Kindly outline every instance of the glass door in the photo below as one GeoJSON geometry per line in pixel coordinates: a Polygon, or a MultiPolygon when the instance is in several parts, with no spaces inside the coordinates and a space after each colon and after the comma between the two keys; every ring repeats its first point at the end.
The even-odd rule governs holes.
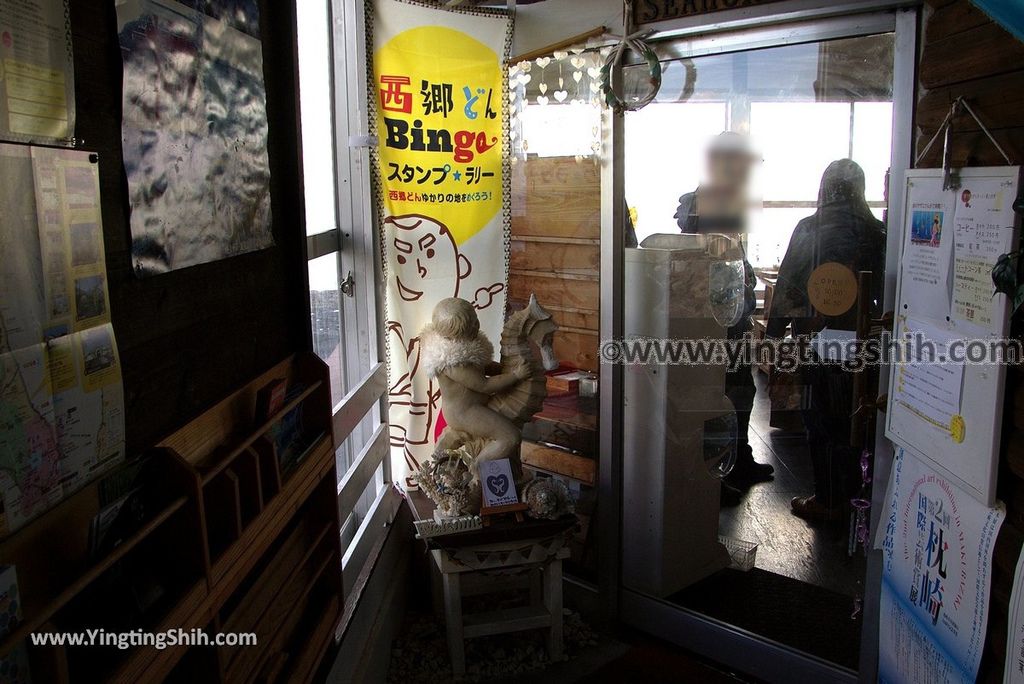
{"type": "MultiPolygon", "coordinates": [[[[886,257],[886,190],[893,154],[896,23],[891,14],[873,32],[853,21],[847,37],[809,27],[777,30],[779,40],[730,41],[736,48],[700,50],[694,41],[661,44],[680,56],[663,62],[663,85],[655,103],[626,115],[621,127],[626,212],[621,260],[621,339],[614,349],[602,347],[604,362],[621,365],[622,406],[620,603],[625,620],[688,646],[727,632],[767,645],[829,671],[853,673],[859,668],[866,582],[874,438],[873,421],[853,423],[855,383],[865,397],[877,387],[878,368],[854,372],[858,324],[883,313],[886,257]]],[[[646,65],[625,68],[625,87],[646,79],[646,65]]]]}

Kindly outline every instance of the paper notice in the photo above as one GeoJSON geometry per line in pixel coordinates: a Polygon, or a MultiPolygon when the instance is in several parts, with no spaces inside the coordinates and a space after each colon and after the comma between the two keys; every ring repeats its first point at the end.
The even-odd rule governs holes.
{"type": "Polygon", "coordinates": [[[953,248],[952,228],[954,207],[949,194],[942,191],[940,178],[915,178],[911,182],[908,194],[907,225],[901,263],[901,299],[906,308],[902,313],[919,318],[945,320],[949,314],[951,291],[950,271],[953,248]]]}
{"type": "Polygon", "coordinates": [[[65,1],[41,0],[0,0],[0,139],[22,142],[68,144],[74,133],[75,106],[70,21],[70,15],[65,1]]]}
{"type": "Polygon", "coordinates": [[[960,415],[965,363],[949,361],[949,333],[933,325],[907,318],[902,328],[906,361],[897,364],[894,400],[902,404],[935,428],[951,434],[954,418],[960,415]]]}
{"type": "Polygon", "coordinates": [[[994,312],[1005,305],[1005,298],[1001,295],[995,298],[991,272],[999,256],[1009,251],[1012,243],[1015,218],[1011,205],[1015,197],[1012,180],[982,179],[964,184],[957,199],[954,222],[954,261],[951,317],[959,324],[966,324],[967,330],[979,335],[989,335],[996,320],[994,312]]]}

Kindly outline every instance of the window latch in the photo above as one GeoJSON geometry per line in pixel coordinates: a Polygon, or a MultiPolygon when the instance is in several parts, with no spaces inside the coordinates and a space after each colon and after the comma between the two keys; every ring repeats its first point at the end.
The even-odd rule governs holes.
{"type": "Polygon", "coordinates": [[[349,297],[354,297],[355,281],[352,272],[349,271],[344,281],[340,285],[340,291],[345,295],[349,297]]]}

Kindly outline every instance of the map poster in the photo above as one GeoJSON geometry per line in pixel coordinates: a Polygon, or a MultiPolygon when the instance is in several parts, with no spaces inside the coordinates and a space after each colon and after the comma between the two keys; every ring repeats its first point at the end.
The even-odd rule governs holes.
{"type": "Polygon", "coordinates": [[[0,0],[0,139],[26,143],[70,144],[74,134],[75,114],[74,73],[68,0],[0,0]]]}
{"type": "Polygon", "coordinates": [[[88,152],[0,144],[0,275],[0,537],[13,532],[124,458],[123,388],[116,342],[110,320],[97,169],[88,152]]]}
{"type": "Polygon", "coordinates": [[[394,479],[400,481],[431,455],[443,416],[439,390],[420,362],[419,335],[439,300],[455,296],[471,302],[479,316],[482,331],[490,340],[498,340],[505,313],[510,218],[508,159],[507,72],[504,67],[511,41],[511,22],[506,12],[446,9],[395,0],[376,0],[373,4],[372,36],[372,80],[369,93],[377,136],[374,175],[386,283],[385,296],[389,381],[389,421],[394,479]]]}
{"type": "Polygon", "coordinates": [[[124,0],[116,4],[123,69],[122,118],[122,149],[129,191],[133,267],[137,276],[144,277],[272,247],[268,127],[259,16],[256,0],[124,0]]]}
{"type": "Polygon", "coordinates": [[[915,684],[974,683],[982,655],[988,618],[993,553],[996,537],[1006,513],[1002,503],[990,509],[905,451],[900,449],[894,463],[887,494],[888,507],[883,513],[883,570],[880,606],[878,681],[885,683],[915,684]]]}

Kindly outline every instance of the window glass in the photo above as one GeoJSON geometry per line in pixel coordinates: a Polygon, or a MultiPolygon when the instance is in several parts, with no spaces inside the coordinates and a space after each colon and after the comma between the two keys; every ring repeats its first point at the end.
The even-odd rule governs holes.
{"type": "Polygon", "coordinates": [[[585,156],[594,154],[594,139],[600,137],[595,133],[600,127],[600,108],[587,103],[571,103],[563,105],[526,105],[519,116],[526,141],[523,152],[541,157],[574,156],[585,156]]]}
{"type": "Polygon", "coordinates": [[[299,76],[304,190],[305,196],[306,232],[310,235],[334,229],[337,225],[335,195],[334,150],[332,126],[330,51],[330,22],[328,18],[328,4],[326,0],[305,0],[296,6],[298,38],[299,76]]]}
{"type": "Polygon", "coordinates": [[[562,482],[581,524],[570,533],[566,574],[596,584],[600,536],[597,530],[598,398],[597,374],[603,170],[610,162],[603,147],[603,114],[597,74],[604,58],[597,49],[575,49],[511,66],[509,80],[513,82],[511,130],[513,153],[508,298],[510,313],[524,308],[533,294],[560,327],[552,339],[552,352],[561,366],[563,390],[549,390],[541,408],[523,428],[522,460],[528,475],[562,482]]]}
{"type": "Polygon", "coordinates": [[[342,383],[343,353],[341,345],[341,314],[338,269],[338,253],[332,253],[310,261],[308,265],[311,315],[311,326],[314,351],[329,365],[331,380],[332,402],[336,405],[343,395],[342,383]]]}
{"type": "MultiPolygon", "coordinates": [[[[841,367],[807,362],[789,338],[856,329],[858,306],[878,316],[872,302],[857,302],[856,272],[871,271],[875,293],[884,281],[884,184],[891,157],[893,38],[892,33],[665,61],[665,83],[655,103],[625,115],[625,193],[639,244],[623,251],[623,359],[631,359],[622,377],[622,583],[629,589],[854,670],[858,667],[867,550],[858,543],[851,499],[871,498],[870,485],[861,479],[859,445],[874,439],[852,429],[850,417],[861,398],[878,396],[871,371],[866,372],[863,393],[854,398],[853,373],[841,367]],[[782,351],[788,345],[795,351],[775,366],[761,351],[782,351]],[[761,346],[766,337],[785,344],[761,346]],[[721,308],[737,314],[722,318],[721,308]]],[[[642,82],[647,66],[629,67],[625,82],[642,82]]]]}
{"type": "Polygon", "coordinates": [[[849,156],[851,106],[845,103],[799,102],[753,102],[750,107],[750,132],[752,144],[763,160],[758,173],[760,195],[765,201],[778,200],[816,200],[822,172],[829,162],[849,156]]]}
{"type": "Polygon", "coordinates": [[[888,151],[891,147],[892,127],[892,102],[858,102],[854,104],[853,134],[851,146],[852,156],[862,167],[868,180],[866,184],[866,196],[869,202],[882,202],[886,194],[885,179],[890,160],[888,151]]]}
{"type": "Polygon", "coordinates": [[[727,105],[723,101],[679,104],[652,104],[626,118],[625,129],[628,146],[626,158],[626,179],[625,192],[627,205],[634,211],[637,234],[640,240],[653,233],[679,231],[673,218],[680,194],[697,186],[703,171],[699,163],[694,163],[694,152],[702,149],[710,138],[727,127],[727,105]]]}

